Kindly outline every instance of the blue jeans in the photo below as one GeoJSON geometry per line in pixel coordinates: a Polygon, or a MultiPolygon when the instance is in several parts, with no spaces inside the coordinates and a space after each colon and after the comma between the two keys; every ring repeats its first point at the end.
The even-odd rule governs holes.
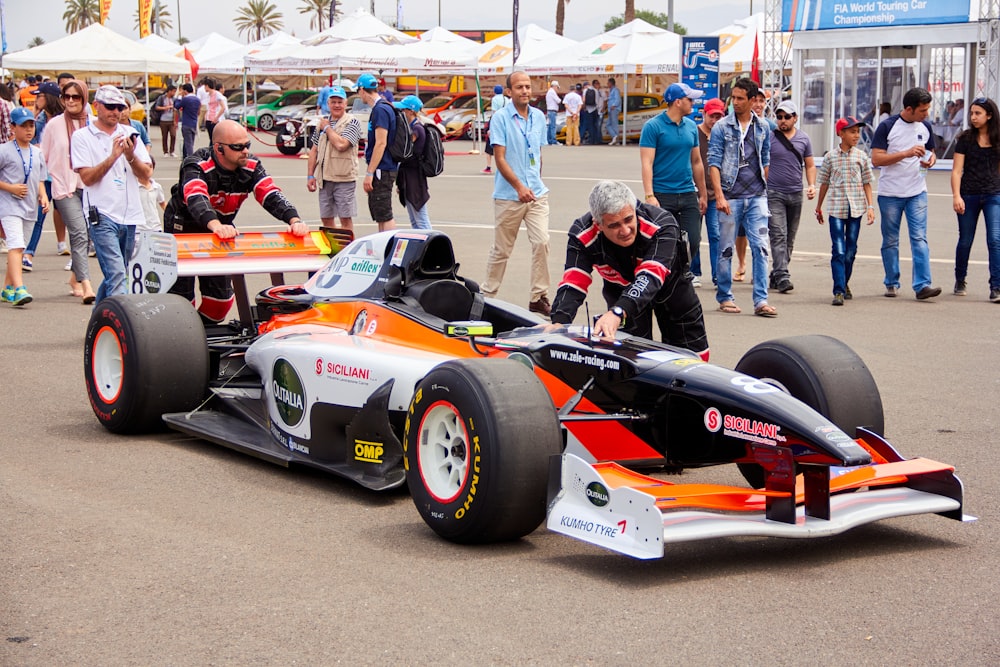
{"type": "Polygon", "coordinates": [[[406,201],[405,205],[412,228],[417,229],[425,229],[429,230],[432,228],[426,203],[421,209],[417,209],[410,203],[406,201]]]}
{"type": "Polygon", "coordinates": [[[181,131],[183,142],[182,153],[182,157],[187,157],[194,153],[198,129],[196,126],[186,126],[182,125],[181,131]]]}
{"type": "Polygon", "coordinates": [[[926,192],[910,197],[897,197],[878,195],[878,201],[881,217],[881,230],[883,239],[881,253],[885,275],[884,283],[886,287],[900,287],[899,247],[899,238],[902,216],[905,211],[909,235],[912,260],[912,286],[915,292],[931,285],[931,276],[929,250],[926,238],[928,208],[926,192]]]}
{"type": "Polygon", "coordinates": [[[767,197],[762,195],[754,197],[728,200],[732,214],[718,213],[720,236],[719,243],[720,253],[717,264],[717,291],[716,298],[719,303],[735,300],[732,293],[732,262],[735,252],[735,239],[737,226],[742,225],[746,232],[752,255],[753,287],[753,303],[755,308],[767,302],[769,247],[767,206],[767,197]]]}
{"type": "Polygon", "coordinates": [[[958,215],[959,237],[956,249],[955,276],[957,281],[963,281],[967,278],[969,256],[973,244],[980,211],[983,213],[986,225],[990,280],[989,285],[991,289],[1000,289],[1000,194],[992,195],[962,195],[965,205],[965,214],[958,215]]]}
{"type": "MultiPolygon", "coordinates": [[[[31,236],[24,251],[24,255],[30,255],[34,256],[38,246],[47,214],[42,209],[39,205],[37,212],[37,216],[35,224],[33,228],[31,236]]],[[[54,204],[52,204],[51,194],[52,182],[48,180],[44,182],[45,190],[50,202],[50,208],[53,208],[54,204]]]]}
{"type": "Polygon", "coordinates": [[[547,111],[547,141],[549,145],[557,144],[556,135],[557,111],[547,111]]]}
{"type": "MultiPolygon", "coordinates": [[[[717,273],[719,237],[719,228],[718,211],[714,199],[709,199],[704,219],[709,246],[709,259],[713,284],[717,282],[717,273]]],[[[700,241],[698,246],[691,245],[694,253],[691,264],[691,270],[693,275],[701,277],[702,273],[700,255],[700,241]]]]}
{"type": "Polygon", "coordinates": [[[698,273],[693,273],[693,262],[701,241],[701,216],[698,205],[698,197],[697,192],[680,193],[676,194],[654,192],[660,208],[669,212],[675,217],[681,229],[687,233],[689,246],[688,251],[691,262],[693,275],[700,275],[700,266],[698,273]]]}
{"type": "Polygon", "coordinates": [[[97,291],[95,306],[106,297],[117,295],[129,294],[127,266],[133,252],[135,225],[122,225],[101,214],[99,224],[90,226],[90,234],[104,278],[97,291]]]}
{"type": "Polygon", "coordinates": [[[772,256],[772,284],[778,285],[783,282],[790,279],[788,267],[799,225],[802,208],[802,191],[787,193],[774,190],[768,190],[768,203],[771,216],[769,220],[769,234],[772,256]]]}
{"type": "Polygon", "coordinates": [[[829,216],[828,221],[832,244],[831,257],[831,267],[833,279],[833,294],[844,294],[853,272],[853,266],[857,252],[857,243],[861,226],[861,217],[841,218],[829,216]]]}

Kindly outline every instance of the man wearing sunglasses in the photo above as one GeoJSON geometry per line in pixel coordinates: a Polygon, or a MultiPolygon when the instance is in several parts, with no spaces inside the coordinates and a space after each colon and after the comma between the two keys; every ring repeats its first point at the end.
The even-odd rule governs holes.
{"type": "MultiPolygon", "coordinates": [[[[220,239],[230,239],[239,234],[233,221],[243,203],[251,194],[268,213],[289,225],[292,234],[304,237],[310,230],[300,219],[294,205],[289,202],[265,170],[260,161],[249,152],[251,144],[246,128],[233,120],[223,120],[214,127],[212,145],[197,150],[182,161],[178,182],[171,188],[171,197],[164,213],[164,231],[175,234],[212,232],[220,239]]],[[[202,299],[197,310],[208,323],[217,323],[224,320],[233,304],[234,296],[229,276],[203,276],[198,278],[202,299]]],[[[170,291],[195,302],[195,279],[191,277],[179,277],[170,291]]]]}
{"type": "Polygon", "coordinates": [[[71,143],[71,164],[83,183],[83,207],[90,225],[90,235],[104,278],[96,294],[97,303],[108,296],[128,293],[127,263],[132,253],[136,225],[145,222],[137,177],[147,179],[152,173],[151,159],[145,146],[133,128],[119,123],[121,112],[128,107],[122,90],[106,84],[97,90],[93,101],[97,119],[73,133],[71,143]]]}
{"type": "Polygon", "coordinates": [[[802,204],[803,174],[806,178],[808,199],[812,200],[816,194],[815,184],[817,175],[810,139],[806,133],[796,130],[797,106],[790,100],[784,100],[778,106],[776,112],[777,128],[771,131],[771,160],[767,180],[767,200],[770,213],[768,228],[772,259],[772,268],[770,276],[770,288],[776,289],[782,294],[790,292],[794,289],[788,268],[801,216],[802,204]]]}

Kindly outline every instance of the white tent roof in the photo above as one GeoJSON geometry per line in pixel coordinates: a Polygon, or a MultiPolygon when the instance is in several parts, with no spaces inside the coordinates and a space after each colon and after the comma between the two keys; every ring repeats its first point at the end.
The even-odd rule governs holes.
{"type": "Polygon", "coordinates": [[[419,35],[419,39],[423,42],[452,45],[456,48],[478,52],[482,47],[480,43],[462,36],[446,29],[440,26],[437,26],[419,35]]]}
{"type": "MultiPolygon", "coordinates": [[[[518,30],[520,46],[519,66],[524,63],[535,61],[545,55],[575,45],[575,41],[552,32],[531,23],[518,30]]],[[[485,74],[509,73],[513,68],[513,35],[509,33],[501,37],[487,42],[481,46],[479,62],[479,71],[485,74]]]]}
{"type": "Polygon", "coordinates": [[[638,19],[564,49],[527,60],[521,61],[528,72],[546,72],[580,74],[626,73],[631,74],[670,73],[679,72],[681,36],[638,19]]]}
{"type": "Polygon", "coordinates": [[[245,60],[247,71],[268,74],[297,74],[302,75],[327,74],[336,70],[353,72],[372,71],[397,74],[414,73],[439,73],[474,72],[477,60],[474,52],[459,51],[446,44],[428,42],[394,45],[352,40],[326,43],[314,46],[302,45],[273,52],[247,56],[245,60]]]}
{"type": "MultiPolygon", "coordinates": [[[[751,72],[754,45],[754,38],[756,34],[758,41],[758,51],[761,68],[765,66],[764,59],[764,13],[756,13],[744,19],[736,21],[732,24],[714,31],[708,34],[720,37],[720,72],[742,72],[747,73],[751,72]]],[[[790,33],[781,33],[784,44],[783,50],[789,45],[791,38],[790,33]]]]}
{"type": "Polygon", "coordinates": [[[177,43],[164,38],[156,34],[151,34],[136,41],[141,44],[162,53],[170,55],[176,55],[183,50],[183,47],[177,43]]]}
{"type": "Polygon", "coordinates": [[[363,8],[358,9],[329,28],[303,41],[306,45],[319,45],[331,42],[354,40],[379,43],[388,45],[412,43],[419,40],[392,27],[378,19],[363,8]]]}
{"type": "Polygon", "coordinates": [[[244,58],[249,55],[263,56],[265,54],[273,52],[284,52],[290,47],[297,47],[302,43],[299,39],[282,31],[278,31],[256,42],[246,45],[241,45],[236,48],[203,61],[199,60],[199,72],[222,74],[241,74],[244,70],[244,58]]]}
{"type": "Polygon", "coordinates": [[[186,60],[161,53],[118,34],[102,25],[95,23],[63,38],[29,49],[4,56],[4,65],[9,69],[47,72],[69,70],[78,75],[93,73],[137,73],[190,74],[190,65],[186,60]]]}
{"type": "Polygon", "coordinates": [[[186,48],[192,53],[201,68],[202,62],[210,60],[223,54],[245,46],[238,42],[225,37],[215,31],[201,37],[186,44],[186,48]]]}

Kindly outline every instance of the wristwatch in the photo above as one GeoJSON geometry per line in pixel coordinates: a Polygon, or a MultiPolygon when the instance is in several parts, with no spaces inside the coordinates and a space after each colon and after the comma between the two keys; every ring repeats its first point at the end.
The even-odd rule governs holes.
{"type": "Polygon", "coordinates": [[[624,325],[626,318],[626,314],[623,308],[615,306],[611,308],[610,312],[618,317],[619,317],[621,324],[624,325]]]}

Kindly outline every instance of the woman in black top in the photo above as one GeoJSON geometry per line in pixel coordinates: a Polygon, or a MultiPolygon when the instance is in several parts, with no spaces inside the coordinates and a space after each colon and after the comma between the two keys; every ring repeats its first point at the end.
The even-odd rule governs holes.
{"type": "Polygon", "coordinates": [[[965,295],[968,263],[980,212],[985,215],[990,277],[990,302],[1000,303],[1000,112],[995,102],[987,97],[974,99],[969,108],[969,128],[958,137],[954,153],[951,183],[953,206],[958,218],[959,236],[956,252],[954,295],[965,295]]]}

